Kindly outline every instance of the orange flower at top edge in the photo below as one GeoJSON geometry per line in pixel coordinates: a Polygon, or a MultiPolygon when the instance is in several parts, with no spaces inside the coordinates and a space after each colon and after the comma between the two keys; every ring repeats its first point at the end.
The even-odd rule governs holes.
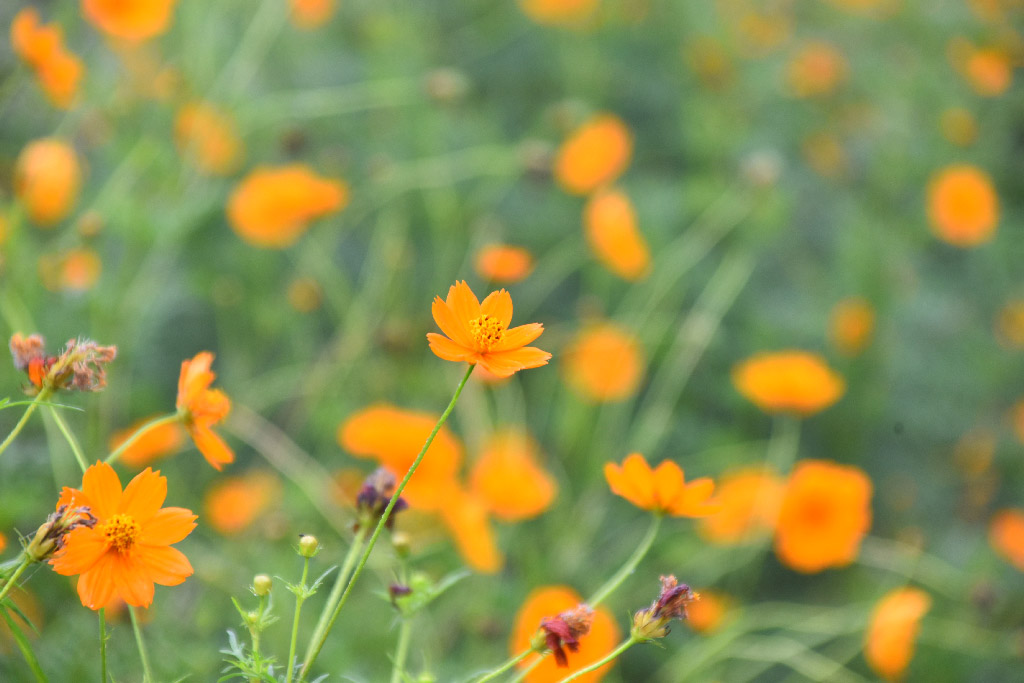
{"type": "Polygon", "coordinates": [[[632,135],[623,121],[612,114],[600,114],[589,120],[575,130],[559,149],[554,164],[554,176],[566,192],[578,195],[587,194],[615,180],[625,171],[631,159],[633,148],[632,135]]]}
{"type": "Polygon", "coordinates": [[[15,17],[11,26],[11,42],[14,52],[33,69],[42,88],[53,105],[63,109],[69,108],[77,92],[84,70],[81,60],[65,48],[61,29],[57,24],[41,25],[38,13],[32,8],[23,8],[15,17]]]}
{"type": "Polygon", "coordinates": [[[56,572],[64,576],[81,575],[76,588],[83,605],[95,610],[100,608],[116,595],[132,606],[147,607],[152,603],[155,583],[167,586],[178,585],[194,572],[186,556],[171,545],[184,539],[195,527],[196,515],[184,508],[162,508],[167,492],[166,478],[148,468],[134,478],[123,491],[120,480],[111,466],[100,461],[85,471],[81,490],[65,488],[57,505],[86,506],[97,520],[94,527],[78,526],[64,537],[64,548],[51,562],[56,572]]]}
{"type": "Polygon", "coordinates": [[[802,416],[808,416],[832,406],[845,393],[845,383],[842,377],[826,365],[825,361],[818,355],[800,350],[783,351],[757,354],[736,365],[732,371],[733,382],[739,392],[762,410],[769,413],[791,413],[802,416]]]}
{"type": "Polygon", "coordinates": [[[314,30],[326,24],[333,15],[335,8],[335,0],[289,0],[291,22],[296,27],[303,30],[314,30]]]}
{"type": "MultiPolygon", "coordinates": [[[[122,453],[119,459],[121,463],[130,467],[142,467],[157,459],[176,453],[183,447],[185,440],[185,431],[179,422],[168,422],[149,429],[145,432],[122,453]]],[[[126,429],[118,431],[111,437],[109,447],[111,452],[115,451],[122,443],[133,435],[141,427],[158,416],[154,415],[138,421],[126,429]]]]}
{"type": "Polygon", "coordinates": [[[7,541],[6,536],[2,533],[0,533],[0,553],[2,553],[6,547],[7,543],[7,541]]]}
{"type": "Polygon", "coordinates": [[[864,656],[870,667],[880,676],[888,680],[901,679],[913,656],[916,638],[922,617],[930,608],[932,601],[930,596],[922,590],[910,586],[889,591],[875,606],[866,632],[864,656]]]}
{"type": "Polygon", "coordinates": [[[557,485],[554,479],[537,461],[538,445],[529,435],[512,429],[496,432],[486,441],[482,453],[473,466],[470,476],[471,489],[494,515],[505,521],[517,521],[532,518],[540,514],[550,506],[557,492],[557,485]]]}
{"type": "Polygon", "coordinates": [[[210,369],[214,357],[211,352],[205,351],[197,354],[193,359],[182,361],[176,406],[185,427],[191,436],[197,448],[211,465],[218,471],[222,469],[223,465],[234,461],[234,453],[216,433],[212,430],[212,426],[226,418],[230,410],[230,400],[221,390],[209,388],[216,376],[210,369]]]}
{"type": "MultiPolygon", "coordinates": [[[[569,667],[559,667],[553,656],[547,656],[534,667],[538,655],[532,655],[519,664],[520,669],[533,666],[525,679],[527,683],[553,683],[609,655],[619,642],[620,634],[614,618],[604,605],[599,605],[594,611],[589,633],[579,638],[579,650],[566,652],[569,667]]],[[[509,644],[510,653],[517,654],[531,647],[531,640],[540,628],[542,620],[576,608],[583,600],[572,588],[557,585],[537,588],[530,593],[517,613],[509,644]]],[[[574,679],[582,683],[597,683],[615,666],[612,662],[600,668],[574,679]]]]}
{"type": "Polygon", "coordinates": [[[482,248],[477,252],[475,260],[475,269],[480,276],[492,282],[509,284],[521,281],[529,275],[533,268],[533,256],[524,248],[500,244],[491,244],[482,248]]]}
{"type": "Polygon", "coordinates": [[[591,15],[597,7],[598,0],[518,0],[522,10],[527,16],[538,24],[557,25],[571,24],[579,21],[591,15]]]}
{"type": "Polygon", "coordinates": [[[499,377],[508,377],[520,370],[546,365],[552,354],[527,345],[543,333],[543,324],[531,323],[509,329],[513,311],[511,296],[505,289],[493,292],[480,302],[465,281],[458,281],[451,287],[446,300],[436,297],[432,305],[432,312],[435,321],[444,334],[428,333],[427,337],[431,350],[442,359],[479,365],[499,377]]]}
{"type": "Polygon", "coordinates": [[[617,276],[630,281],[636,281],[645,278],[649,274],[651,257],[647,243],[639,229],[635,209],[629,197],[619,189],[607,189],[595,193],[587,202],[583,211],[583,224],[585,236],[588,244],[601,264],[617,276]]]}
{"type": "Polygon", "coordinates": [[[989,540],[992,547],[1003,557],[1019,570],[1024,572],[1024,509],[1010,508],[999,511],[992,519],[989,528],[989,540]]]}
{"type": "Polygon", "coordinates": [[[950,244],[960,247],[974,247],[991,240],[995,234],[999,217],[999,201],[990,176],[979,168],[968,165],[950,165],[935,174],[928,185],[927,212],[931,229],[936,236],[950,244]]]}
{"type": "Polygon", "coordinates": [[[82,13],[89,22],[109,36],[130,41],[142,41],[164,33],[169,27],[175,5],[178,0],[82,0],[82,13]]]}
{"type": "Polygon", "coordinates": [[[31,142],[22,150],[17,159],[14,174],[14,190],[16,195],[25,206],[31,221],[42,227],[51,227],[65,218],[70,212],[76,202],[81,180],[80,164],[74,150],[67,142],[54,138],[43,138],[31,142]]]}
{"type": "Polygon", "coordinates": [[[604,469],[605,477],[613,493],[622,497],[638,507],[659,514],[667,514],[672,516],[701,517],[714,513],[717,509],[716,505],[709,502],[714,490],[714,482],[709,478],[702,478],[684,484],[684,472],[675,462],[665,460],[652,470],[642,455],[635,453],[626,457],[621,466],[606,462],[604,469]]]}

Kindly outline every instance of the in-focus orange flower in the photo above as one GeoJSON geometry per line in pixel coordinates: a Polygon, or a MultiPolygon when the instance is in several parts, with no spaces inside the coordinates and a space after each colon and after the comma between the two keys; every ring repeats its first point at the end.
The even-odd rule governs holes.
{"type": "Polygon", "coordinates": [[[142,41],[164,33],[169,27],[177,0],[82,0],[82,12],[87,21],[111,37],[132,41],[142,41]]]}
{"type": "Polygon", "coordinates": [[[599,114],[585,122],[563,142],[554,161],[554,176],[565,192],[578,195],[584,195],[612,182],[624,172],[630,161],[633,149],[632,135],[623,121],[612,114],[599,114]]]}
{"type": "Polygon", "coordinates": [[[1008,508],[997,512],[991,520],[989,528],[989,541],[993,549],[1020,571],[1024,571],[1024,509],[1016,508],[1008,508]]]}
{"type": "Polygon", "coordinates": [[[872,670],[886,680],[897,680],[902,678],[913,656],[916,639],[922,617],[930,608],[932,600],[928,594],[918,588],[904,587],[891,591],[881,598],[873,610],[865,636],[865,658],[872,670]]]}
{"type": "Polygon", "coordinates": [[[1009,55],[1003,50],[996,48],[980,48],[971,50],[963,67],[964,73],[972,89],[979,95],[987,97],[994,97],[1004,94],[1009,88],[1012,81],[1012,68],[1009,55]]]}
{"type": "Polygon", "coordinates": [[[856,356],[869,344],[874,328],[875,316],[874,309],[863,297],[849,297],[838,302],[833,308],[830,316],[829,331],[829,337],[833,344],[840,353],[846,356],[856,356]]]}
{"type": "Polygon", "coordinates": [[[307,229],[310,221],[339,211],[347,205],[349,198],[348,186],[340,180],[320,177],[305,165],[296,164],[277,168],[260,167],[249,173],[236,187],[228,200],[227,213],[230,225],[243,240],[256,247],[282,249],[294,244],[307,229]]]}
{"type": "Polygon", "coordinates": [[[832,406],[845,392],[845,383],[843,378],[830,368],[821,357],[813,353],[797,350],[758,353],[738,364],[732,370],[733,382],[739,392],[762,410],[769,413],[790,413],[806,417],[832,406]]]}
{"type": "MultiPolygon", "coordinates": [[[[156,460],[176,453],[184,446],[186,433],[180,422],[175,421],[161,424],[147,430],[126,449],[120,455],[119,462],[130,467],[142,467],[156,460]]],[[[153,415],[136,422],[128,428],[116,432],[110,437],[109,448],[112,453],[144,425],[159,416],[153,415]]]]}
{"type": "Polygon", "coordinates": [[[120,480],[111,466],[99,461],[85,471],[81,490],[64,488],[58,505],[87,506],[97,520],[94,527],[79,526],[65,536],[63,551],[50,561],[57,573],[68,576],[81,575],[76,588],[83,605],[95,610],[100,608],[116,594],[131,606],[148,607],[153,599],[155,582],[170,587],[181,583],[194,572],[188,559],[171,545],[184,539],[195,527],[196,515],[184,508],[162,508],[167,492],[166,478],[148,468],[136,476],[123,491],[120,480]]]}
{"type": "Polygon", "coordinates": [[[688,603],[686,607],[686,624],[699,633],[709,635],[718,630],[727,618],[732,604],[732,598],[716,591],[702,589],[698,592],[700,599],[688,603]]]}
{"type": "Polygon", "coordinates": [[[290,14],[290,19],[293,25],[300,29],[307,30],[314,30],[326,24],[333,15],[335,8],[335,0],[289,0],[290,14]]]}
{"type": "Polygon", "coordinates": [[[723,545],[731,545],[743,543],[774,528],[783,491],[783,481],[774,471],[755,467],[727,471],[718,479],[715,496],[711,501],[719,506],[717,512],[700,520],[697,528],[702,538],[712,543],[723,545]]]}
{"type": "Polygon", "coordinates": [[[51,227],[65,218],[70,212],[77,198],[81,180],[79,161],[72,147],[64,141],[54,138],[43,138],[30,143],[19,153],[14,172],[14,189],[17,196],[25,206],[31,220],[41,227],[51,227]]]}
{"type": "Polygon", "coordinates": [[[588,244],[599,261],[614,274],[629,281],[640,280],[647,276],[650,268],[650,250],[638,226],[635,210],[629,197],[621,190],[609,189],[595,193],[587,202],[583,211],[584,232],[588,244]]]}
{"type": "Polygon", "coordinates": [[[465,281],[458,281],[450,289],[446,300],[436,297],[431,307],[435,322],[444,334],[428,333],[427,337],[431,350],[442,359],[479,365],[499,377],[508,377],[518,371],[545,365],[551,357],[550,353],[526,345],[535,340],[544,331],[541,323],[530,323],[509,329],[513,311],[511,296],[504,289],[493,292],[480,302],[465,281]]]}
{"type": "Polygon", "coordinates": [[[995,235],[999,214],[999,202],[990,176],[979,168],[968,165],[949,165],[935,174],[928,184],[927,211],[931,229],[936,236],[952,245],[960,247],[973,247],[989,241],[995,235]]]}
{"type": "Polygon", "coordinates": [[[944,110],[940,118],[940,128],[944,137],[951,143],[961,147],[970,146],[978,137],[978,125],[974,116],[964,108],[955,107],[944,110]]]}
{"type": "Polygon", "coordinates": [[[791,568],[806,573],[814,573],[830,567],[840,567],[848,565],[856,559],[862,538],[870,529],[872,484],[867,475],[858,468],[821,460],[805,460],[797,464],[789,479],[783,496],[776,528],[775,551],[780,561],[791,568]]]}
{"type": "Polygon", "coordinates": [[[235,170],[242,158],[242,144],[233,119],[226,113],[206,102],[197,102],[186,103],[177,112],[174,124],[175,142],[180,152],[190,158],[201,172],[211,175],[226,175],[235,170]]]}
{"type": "MultiPolygon", "coordinates": [[[[540,655],[532,655],[519,664],[520,669],[531,667],[525,678],[526,683],[554,683],[610,654],[620,640],[620,633],[614,617],[603,604],[595,608],[589,632],[579,639],[579,650],[566,652],[569,667],[559,667],[553,656],[547,656],[537,665],[533,666],[540,655]]],[[[555,585],[541,587],[531,591],[516,616],[509,644],[510,653],[517,654],[530,647],[531,640],[540,628],[542,619],[549,618],[573,609],[582,603],[582,598],[572,589],[566,586],[555,585]]],[[[597,683],[614,667],[614,661],[575,680],[581,683],[597,683]]]]}
{"type": "Polygon", "coordinates": [[[479,457],[474,464],[470,476],[470,487],[490,512],[500,519],[507,521],[517,521],[535,517],[547,509],[551,504],[557,492],[556,480],[537,462],[539,447],[527,433],[513,429],[506,429],[495,433],[488,438],[479,457]]]}
{"type": "Polygon", "coordinates": [[[613,493],[622,497],[638,507],[659,514],[667,514],[672,516],[701,517],[714,513],[718,507],[709,501],[714,490],[714,482],[706,477],[697,479],[689,483],[684,483],[684,472],[674,461],[665,460],[652,470],[642,455],[634,453],[626,457],[621,466],[607,462],[604,467],[605,477],[613,493]]]}
{"type": "Polygon", "coordinates": [[[281,484],[275,476],[267,472],[252,471],[244,475],[221,479],[206,491],[203,502],[204,518],[215,530],[224,535],[231,535],[239,533],[247,528],[264,512],[280,498],[281,484]]]}
{"type": "Polygon", "coordinates": [[[442,520],[451,533],[457,549],[468,565],[475,570],[482,573],[494,573],[500,570],[504,563],[504,558],[497,544],[494,532],[490,522],[487,506],[479,496],[462,488],[459,484],[453,482],[441,491],[444,501],[439,511],[442,520]]]}
{"type": "Polygon", "coordinates": [[[604,322],[588,326],[571,341],[564,354],[564,377],[569,386],[584,399],[594,402],[613,402],[627,399],[636,393],[643,377],[646,362],[644,350],[639,340],[629,331],[611,322],[604,322]]]}
{"type": "Polygon", "coordinates": [[[33,69],[40,84],[52,104],[61,109],[69,108],[78,91],[78,86],[85,70],[80,59],[65,48],[61,29],[58,24],[42,25],[37,11],[33,8],[24,8],[18,12],[11,25],[11,42],[14,52],[33,69]]]}
{"type": "Polygon", "coordinates": [[[230,410],[231,404],[227,396],[220,389],[211,389],[210,385],[216,376],[210,369],[214,356],[210,351],[199,352],[193,359],[183,361],[180,374],[176,406],[185,427],[194,441],[197,448],[211,465],[218,471],[222,469],[223,465],[234,461],[234,453],[220,437],[212,430],[212,426],[226,418],[230,410]]]}
{"type": "Polygon", "coordinates": [[[573,24],[592,15],[598,4],[598,0],[519,0],[519,4],[526,15],[538,24],[555,25],[573,24]]]}
{"type": "Polygon", "coordinates": [[[791,94],[801,98],[817,97],[831,94],[847,78],[848,66],[842,54],[831,44],[819,40],[805,44],[790,61],[787,68],[787,80],[791,94]]]}
{"type": "Polygon", "coordinates": [[[522,281],[529,275],[533,268],[533,258],[530,252],[523,248],[501,244],[490,244],[480,249],[477,253],[475,261],[475,268],[478,274],[484,279],[495,283],[510,284],[522,281]]]}

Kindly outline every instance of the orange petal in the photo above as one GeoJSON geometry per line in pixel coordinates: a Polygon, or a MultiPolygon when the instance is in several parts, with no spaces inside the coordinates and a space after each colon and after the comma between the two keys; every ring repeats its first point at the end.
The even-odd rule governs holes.
{"type": "Polygon", "coordinates": [[[207,387],[211,384],[215,376],[209,371],[214,357],[211,352],[201,351],[193,359],[183,361],[179,377],[178,398],[178,404],[181,408],[183,398],[190,396],[207,387]]]}
{"type": "Polygon", "coordinates": [[[176,543],[184,539],[196,526],[197,516],[187,509],[175,507],[168,507],[158,511],[141,530],[138,543],[147,546],[161,546],[176,543]]]}
{"type": "Polygon", "coordinates": [[[445,335],[460,345],[467,347],[473,347],[473,341],[466,327],[467,321],[456,317],[452,309],[439,297],[435,297],[432,307],[432,312],[435,322],[445,335]]]}
{"type": "Polygon", "coordinates": [[[77,584],[77,591],[83,605],[94,610],[98,610],[107,604],[114,593],[115,587],[112,575],[116,558],[116,553],[109,553],[102,556],[89,571],[82,573],[77,584]]]}
{"type": "Polygon", "coordinates": [[[186,578],[194,573],[192,566],[184,554],[174,548],[163,546],[161,547],[141,547],[136,556],[136,561],[145,566],[149,577],[153,582],[166,586],[180,585],[186,578]]]}
{"type": "Polygon", "coordinates": [[[135,558],[137,552],[130,555],[110,554],[117,559],[113,562],[112,575],[115,591],[127,604],[138,607],[148,607],[152,602],[154,594],[154,583],[150,578],[146,567],[135,558]]]}
{"type": "Polygon", "coordinates": [[[660,509],[668,510],[684,490],[684,472],[676,463],[670,460],[665,460],[657,466],[653,472],[654,497],[660,509]]]}
{"type": "Polygon", "coordinates": [[[219,436],[207,427],[195,425],[190,431],[197,448],[215,470],[221,471],[223,465],[234,461],[234,453],[219,436]]]}
{"type": "Polygon", "coordinates": [[[544,329],[542,323],[530,323],[506,330],[501,340],[492,348],[492,353],[521,348],[538,338],[544,329]]]}
{"type": "Polygon", "coordinates": [[[606,463],[604,471],[606,480],[612,492],[624,498],[635,505],[644,509],[650,509],[650,496],[645,491],[643,482],[630,478],[623,469],[613,463],[606,463]]]}
{"type": "Polygon", "coordinates": [[[551,354],[534,347],[523,347],[523,348],[497,352],[493,352],[481,355],[480,364],[491,372],[501,377],[507,377],[519,370],[538,367],[546,364],[551,357],[551,354]]]}
{"type": "Polygon", "coordinates": [[[479,301],[468,285],[465,281],[458,281],[450,288],[447,299],[447,303],[456,318],[466,324],[470,321],[479,318],[481,313],[479,301]]]}
{"type": "Polygon", "coordinates": [[[73,530],[65,536],[65,549],[51,561],[54,571],[62,575],[69,576],[84,573],[93,567],[109,547],[104,536],[92,528],[80,527],[73,530]]]}
{"type": "Polygon", "coordinates": [[[120,511],[132,516],[139,525],[144,526],[162,506],[167,494],[167,479],[148,467],[144,471],[135,476],[125,489],[121,500],[120,511]]]}
{"type": "Polygon", "coordinates": [[[439,357],[445,360],[454,361],[469,361],[477,354],[474,350],[465,347],[441,335],[434,333],[427,333],[427,336],[431,350],[439,357]]]}
{"type": "Polygon", "coordinates": [[[513,306],[511,296],[505,289],[501,289],[490,294],[484,299],[480,306],[481,312],[496,318],[500,321],[503,328],[507,328],[510,324],[513,312],[513,306]]]}
{"type": "Polygon", "coordinates": [[[89,467],[83,475],[82,491],[89,498],[93,505],[91,512],[101,521],[119,511],[122,494],[121,483],[115,471],[108,463],[99,462],[89,467]]]}
{"type": "Polygon", "coordinates": [[[704,477],[696,480],[685,486],[683,492],[668,509],[669,514],[676,516],[698,517],[712,514],[718,511],[719,505],[709,502],[714,490],[714,482],[709,478],[704,477]]]}

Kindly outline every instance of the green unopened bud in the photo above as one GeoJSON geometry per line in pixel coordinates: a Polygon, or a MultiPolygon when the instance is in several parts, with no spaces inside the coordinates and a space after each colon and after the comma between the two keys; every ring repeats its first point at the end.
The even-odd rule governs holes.
{"type": "Polygon", "coordinates": [[[252,586],[253,592],[256,596],[261,597],[267,596],[270,592],[272,587],[272,580],[270,576],[265,574],[259,574],[254,577],[252,586]]]}
{"type": "Polygon", "coordinates": [[[314,536],[305,534],[300,536],[299,547],[299,552],[303,557],[310,558],[314,557],[319,551],[320,545],[318,539],[314,536]]]}
{"type": "Polygon", "coordinates": [[[437,679],[432,673],[426,672],[422,672],[416,677],[415,682],[418,683],[436,683],[437,679]]]}

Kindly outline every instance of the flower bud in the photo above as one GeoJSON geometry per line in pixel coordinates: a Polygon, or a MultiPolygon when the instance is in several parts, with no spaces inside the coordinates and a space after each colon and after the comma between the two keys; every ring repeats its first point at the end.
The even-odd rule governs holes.
{"type": "Polygon", "coordinates": [[[631,630],[632,637],[639,642],[643,642],[665,637],[670,631],[670,622],[674,619],[684,620],[687,618],[686,609],[687,604],[699,599],[699,594],[692,592],[687,584],[679,584],[675,576],[661,576],[662,589],[659,596],[649,608],[641,610],[635,613],[631,630]]]}
{"type": "Polygon", "coordinates": [[[42,562],[48,559],[63,548],[65,535],[76,528],[81,527],[94,527],[98,521],[87,506],[74,507],[68,504],[61,504],[38,529],[31,542],[26,546],[25,551],[28,557],[35,562],[42,562]]]}
{"type": "Polygon", "coordinates": [[[252,589],[254,594],[259,597],[267,596],[270,592],[272,587],[272,580],[270,576],[265,574],[257,574],[253,580],[252,589]]]}
{"type": "Polygon", "coordinates": [[[306,558],[311,558],[318,554],[320,547],[318,539],[312,535],[304,534],[300,536],[299,547],[299,554],[306,558]]]}

